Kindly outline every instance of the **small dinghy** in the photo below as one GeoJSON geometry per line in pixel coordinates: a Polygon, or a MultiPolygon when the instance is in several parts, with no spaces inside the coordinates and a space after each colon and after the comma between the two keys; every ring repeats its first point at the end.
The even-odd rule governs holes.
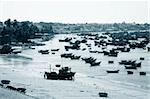
{"type": "Polygon", "coordinates": [[[105,72],[110,73],[119,73],[119,70],[108,70],[105,72]]]}
{"type": "Polygon", "coordinates": [[[99,92],[99,97],[108,97],[108,93],[103,92],[99,92]]]}

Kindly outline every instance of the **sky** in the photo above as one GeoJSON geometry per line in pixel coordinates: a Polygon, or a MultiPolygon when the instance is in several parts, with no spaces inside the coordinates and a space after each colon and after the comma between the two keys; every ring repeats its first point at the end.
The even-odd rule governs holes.
{"type": "Polygon", "coordinates": [[[71,23],[116,23],[120,23],[124,21],[127,23],[133,23],[131,22],[142,23],[146,23],[146,22],[150,23],[150,1],[148,0],[0,0],[0,21],[4,21],[8,19],[9,18],[13,19],[17,19],[19,21],[25,21],[27,20],[35,22],[52,22],[71,23]]]}

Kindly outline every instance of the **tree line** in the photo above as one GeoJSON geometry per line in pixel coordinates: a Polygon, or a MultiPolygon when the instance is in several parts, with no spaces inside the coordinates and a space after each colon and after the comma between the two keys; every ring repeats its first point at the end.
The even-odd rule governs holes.
{"type": "Polygon", "coordinates": [[[52,26],[47,27],[45,26],[40,26],[40,28],[37,27],[39,26],[36,26],[33,22],[27,21],[18,22],[17,20],[10,21],[12,20],[10,19],[6,20],[5,22],[1,22],[0,25],[1,29],[0,27],[0,45],[9,44],[11,44],[13,42],[17,42],[28,43],[29,41],[29,39],[31,39],[35,38],[36,34],[39,33],[53,33],[53,31],[52,26]]]}

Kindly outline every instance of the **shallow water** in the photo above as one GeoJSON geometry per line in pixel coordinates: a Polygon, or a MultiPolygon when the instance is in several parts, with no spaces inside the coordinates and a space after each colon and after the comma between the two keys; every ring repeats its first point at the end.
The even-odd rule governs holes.
{"type": "MultiPolygon", "coordinates": [[[[52,40],[45,42],[46,46],[41,46],[35,47],[35,50],[30,49],[24,50],[21,54],[17,55],[0,55],[0,79],[9,79],[16,83],[23,84],[27,89],[27,94],[33,96],[44,99],[54,98],[59,99],[95,99],[99,98],[97,94],[101,91],[108,92],[110,99],[148,99],[149,94],[150,90],[150,53],[143,49],[136,49],[132,50],[128,53],[124,52],[119,53],[118,57],[109,57],[102,54],[89,53],[88,50],[84,51],[78,50],[69,50],[68,53],[73,53],[76,55],[80,55],[83,57],[88,57],[92,56],[96,58],[101,61],[100,66],[90,67],[90,65],[81,60],[73,60],[62,58],[61,59],[60,54],[65,53],[64,45],[70,45],[64,42],[59,42],[58,39],[62,39],[66,37],[71,37],[73,36],[79,39],[81,38],[74,34],[62,34],[60,35],[56,35],[52,40]],[[75,80],[71,81],[45,80],[43,76],[44,71],[49,71],[50,65],[53,71],[58,70],[55,66],[55,64],[60,64],[63,66],[68,66],[72,68],[72,71],[76,72],[75,80]],[[142,67],[134,71],[134,75],[127,75],[127,71],[123,65],[119,65],[118,62],[125,59],[127,60],[130,59],[140,61],[139,58],[144,56],[145,60],[142,60],[142,67]],[[53,48],[60,48],[60,50],[53,55],[53,54],[42,55],[37,50],[46,49],[51,49],[53,48]],[[111,70],[114,69],[118,69],[120,70],[119,74],[107,74],[105,70],[111,70]],[[146,76],[140,76],[139,73],[140,71],[144,71],[148,72],[146,76]],[[113,60],[115,64],[108,64],[108,60],[113,60]]],[[[101,50],[101,49],[92,45],[92,50],[101,50]]],[[[81,44],[81,48],[87,47],[83,44],[81,44]]],[[[93,41],[88,41],[88,43],[93,43],[93,41]]],[[[109,46],[108,49],[112,47],[114,46],[109,46]]]]}

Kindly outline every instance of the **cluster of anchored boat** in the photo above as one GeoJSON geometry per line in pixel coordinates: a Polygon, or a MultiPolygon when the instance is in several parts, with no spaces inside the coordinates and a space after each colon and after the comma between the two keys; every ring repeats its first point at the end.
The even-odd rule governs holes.
{"type": "MultiPolygon", "coordinates": [[[[102,61],[96,62],[97,59],[93,58],[94,57],[90,57],[88,58],[81,58],[81,59],[85,61],[85,63],[88,63],[92,66],[99,66],[101,62],[102,61]]],[[[60,57],[65,58],[70,58],[72,60],[79,60],[80,58],[81,56],[77,56],[71,53],[65,53],[60,55],[62,56],[60,57]]]]}
{"type": "MultiPolygon", "coordinates": [[[[77,35],[80,36],[80,40],[79,40],[75,37],[67,37],[64,39],[59,39],[59,42],[66,42],[70,44],[66,46],[64,46],[65,51],[74,50],[89,51],[89,53],[96,53],[100,54],[103,53],[105,57],[106,56],[113,57],[118,57],[118,54],[122,52],[130,52],[131,49],[139,48],[143,48],[144,50],[148,49],[149,52],[150,50],[150,48],[145,46],[149,43],[147,37],[140,35],[141,36],[134,34],[136,33],[117,33],[119,34],[113,33],[102,33],[102,35],[96,34],[81,34],[77,35]],[[138,41],[138,37],[139,38],[140,38],[143,37],[144,39],[143,41],[139,41],[141,43],[134,42],[129,41],[131,40],[135,41],[134,40],[138,41]],[[101,50],[100,51],[96,50],[92,50],[93,47],[101,48],[101,50]],[[129,37],[133,35],[135,36],[135,38],[129,37]],[[108,48],[109,45],[110,47],[111,45],[112,49],[108,48]],[[84,45],[86,46],[81,46],[84,45]],[[126,34],[128,35],[125,35],[126,34]],[[92,42],[94,43],[91,43],[92,42]]],[[[73,80],[75,75],[75,72],[72,72],[70,67],[61,67],[61,65],[57,65],[55,66],[59,68],[58,72],[46,72],[44,73],[44,77],[45,79],[60,80],[73,80]]],[[[102,61],[97,61],[97,59],[93,57],[82,57],[78,55],[76,55],[72,53],[62,53],[64,54],[60,54],[61,58],[68,58],[72,60],[80,60],[80,59],[84,61],[92,66],[100,66],[101,62],[102,61]]],[[[134,61],[130,60],[122,60],[118,63],[121,65],[124,65],[125,69],[127,69],[127,74],[133,74],[133,69],[136,69],[141,67],[141,62],[134,61]]],[[[119,73],[120,70],[118,69],[116,70],[106,70],[107,73],[119,73]]],[[[102,92],[100,92],[99,95],[101,97],[108,97],[108,93],[102,92]]],[[[39,53],[44,54],[49,54],[49,50],[40,50],[39,53]]],[[[146,75],[146,72],[140,70],[139,75],[146,75]]],[[[53,49],[51,50],[54,54],[54,52],[59,51],[59,49],[53,49]]],[[[113,60],[109,60],[108,62],[109,64],[113,64],[114,62],[113,60]]],[[[144,60],[144,56],[140,58],[141,61],[144,60]]]]}
{"type": "MultiPolygon", "coordinates": [[[[130,33],[126,32],[124,33],[120,32],[122,33],[102,33],[102,35],[96,34],[79,34],[77,35],[81,37],[81,39],[79,40],[75,37],[67,37],[64,39],[60,39],[59,42],[67,42],[71,45],[67,46],[64,46],[67,52],[69,49],[76,50],[80,50],[80,49],[83,51],[88,50],[86,49],[88,48],[90,53],[104,53],[104,55],[112,56],[117,57],[119,52],[130,52],[131,49],[140,48],[146,49],[146,45],[148,45],[149,41],[148,39],[150,39],[144,35],[141,34],[143,33],[136,33],[132,32],[130,33]],[[92,44],[88,42],[88,40],[93,41],[95,47],[98,47],[102,49],[102,51],[95,50],[91,50],[92,48],[92,44]],[[86,45],[87,47],[87,48],[86,48],[81,49],[81,44],[81,43],[86,45]],[[114,46],[118,48],[114,48],[114,47],[110,50],[107,49],[107,46],[114,46]],[[137,39],[142,39],[140,38],[145,39],[141,41],[137,39]],[[133,37],[134,35],[134,39],[133,37]],[[139,42],[136,42],[137,41],[139,42]]],[[[147,47],[147,50],[150,51],[150,47],[147,47]]]]}
{"type": "Polygon", "coordinates": [[[12,90],[19,92],[24,93],[26,92],[26,88],[17,87],[10,85],[10,82],[12,81],[8,80],[1,80],[0,86],[3,88],[4,88],[12,90]]]}
{"type": "Polygon", "coordinates": [[[85,63],[88,63],[92,66],[96,66],[100,65],[101,61],[97,62],[95,61],[98,60],[92,57],[88,57],[90,58],[83,58],[81,59],[85,61],[85,63]]]}
{"type": "MultiPolygon", "coordinates": [[[[130,42],[130,40],[135,40],[135,38],[130,38],[129,35],[130,34],[131,34],[130,36],[135,35],[135,33],[127,33],[128,35],[127,37],[122,33],[117,33],[119,34],[113,33],[102,33],[102,35],[96,34],[81,34],[77,35],[80,36],[80,40],[79,40],[75,37],[67,37],[64,39],[59,39],[59,42],[67,42],[71,45],[64,46],[65,50],[68,51],[71,49],[72,50],[80,50],[84,51],[88,49],[89,49],[89,53],[103,53],[106,57],[106,55],[109,56],[117,57],[119,52],[130,52],[130,49],[139,48],[145,48],[148,43],[148,41],[146,37],[144,35],[143,38],[146,38],[137,45],[139,46],[135,46],[133,42],[130,42]],[[91,51],[93,45],[102,49],[102,51],[92,50],[91,51]],[[86,45],[87,47],[81,49],[81,43],[86,45]],[[108,49],[107,46],[110,45],[114,47],[112,49],[108,49]],[[93,41],[94,44],[88,42],[88,40],[93,41]]],[[[53,72],[45,72],[45,73],[44,77],[48,79],[72,79],[75,73],[70,71],[67,69],[61,68],[59,71],[59,73],[53,72]],[[62,71],[64,72],[61,72],[62,71]]],[[[99,66],[101,63],[101,61],[96,61],[98,60],[93,57],[83,57],[76,55],[72,53],[64,53],[60,55],[62,59],[63,58],[69,58],[72,60],[77,60],[81,59],[86,62],[84,63],[89,63],[91,67],[92,66],[99,66]]],[[[137,63],[136,61],[132,61],[122,60],[122,61],[118,63],[121,65],[125,65],[125,69],[136,69],[140,67],[141,67],[141,62],[137,63]]],[[[107,73],[119,73],[119,70],[106,70],[107,73]]],[[[39,53],[45,54],[49,54],[49,50],[40,50],[39,53]]],[[[140,75],[146,75],[146,72],[140,71],[142,72],[139,72],[140,75]]],[[[142,36],[136,35],[136,40],[139,40],[137,39],[142,37],[142,36]]],[[[59,51],[59,49],[52,49],[51,51],[56,52],[54,51],[59,51]]],[[[108,61],[109,64],[113,64],[115,62],[113,61],[108,61]]],[[[133,74],[133,71],[127,71],[128,74],[133,74]]],[[[141,60],[144,60],[142,57],[141,60]]],[[[67,66],[66,68],[68,68],[67,66]]]]}
{"type": "MultiPolygon", "coordinates": [[[[38,52],[42,54],[49,54],[50,53],[49,50],[39,50],[38,52]]],[[[54,54],[58,51],[60,50],[58,49],[51,49],[51,53],[54,54]]]]}
{"type": "MultiPolygon", "coordinates": [[[[118,63],[121,65],[124,65],[125,69],[126,69],[130,70],[128,69],[132,70],[136,70],[136,69],[141,67],[141,62],[137,62],[134,60],[135,61],[131,60],[120,60],[122,61],[118,63]]],[[[141,75],[146,75],[146,72],[142,71],[138,73],[141,75]]],[[[127,74],[133,74],[133,71],[127,71],[127,74]]],[[[144,60],[143,56],[142,58],[141,56],[140,60],[144,60]]]]}
{"type": "MultiPolygon", "coordinates": [[[[141,62],[137,62],[134,60],[135,61],[131,60],[122,60],[119,62],[120,65],[124,65],[125,69],[129,70],[127,72],[127,74],[133,74],[133,71],[130,70],[135,70],[141,67],[141,62]]],[[[119,70],[108,70],[105,72],[110,73],[119,73],[119,70]]],[[[141,72],[140,70],[139,75],[146,75],[146,72],[142,71],[141,72]]],[[[108,61],[109,64],[113,64],[115,62],[113,61],[108,61]]],[[[143,56],[142,58],[141,56],[140,60],[144,60],[143,56]]]]}

